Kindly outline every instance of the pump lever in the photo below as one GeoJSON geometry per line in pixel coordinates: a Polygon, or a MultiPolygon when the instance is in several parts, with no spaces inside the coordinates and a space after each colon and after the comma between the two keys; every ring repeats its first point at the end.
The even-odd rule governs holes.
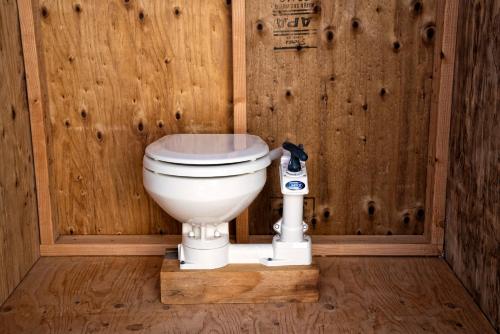
{"type": "Polygon", "coordinates": [[[288,142],[284,142],[282,146],[285,150],[289,151],[291,156],[290,159],[287,170],[294,173],[302,171],[301,170],[301,166],[300,161],[305,161],[309,158],[304,149],[302,144],[296,145],[292,143],[288,142]]]}

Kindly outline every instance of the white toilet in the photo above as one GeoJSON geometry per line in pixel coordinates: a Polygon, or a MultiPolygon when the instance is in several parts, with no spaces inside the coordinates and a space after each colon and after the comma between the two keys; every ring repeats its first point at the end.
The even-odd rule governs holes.
{"type": "Polygon", "coordinates": [[[266,168],[271,162],[268,145],[260,137],[244,134],[176,134],[166,136],[154,142],[147,147],[143,161],[143,176],[145,189],[160,206],[170,215],[182,223],[182,243],[179,248],[179,257],[184,268],[188,268],[194,258],[199,264],[201,256],[207,268],[215,268],[223,266],[228,263],[228,253],[229,241],[228,222],[237,217],[256,197],[262,189],[266,181],[266,168]]]}
{"type": "Polygon", "coordinates": [[[266,143],[259,137],[245,134],[176,134],[166,136],[154,142],[147,147],[143,161],[143,177],[144,187],[153,199],[169,214],[182,224],[182,244],[178,245],[178,255],[181,269],[212,269],[222,267],[230,263],[260,263],[267,266],[306,265],[311,263],[311,238],[304,234],[307,230],[307,225],[303,220],[303,198],[308,192],[306,167],[304,161],[308,159],[302,148],[290,143],[283,143],[285,150],[278,148],[270,151],[266,143]],[[239,215],[257,196],[266,183],[266,169],[272,161],[281,157],[280,178],[282,186],[284,217],[273,225],[276,234],[270,244],[230,244],[228,223],[239,215]]]}

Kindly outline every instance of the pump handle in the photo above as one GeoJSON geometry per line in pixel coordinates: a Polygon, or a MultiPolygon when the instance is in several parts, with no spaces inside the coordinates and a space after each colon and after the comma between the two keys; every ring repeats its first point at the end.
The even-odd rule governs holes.
{"type": "Polygon", "coordinates": [[[284,149],[290,152],[291,156],[288,166],[287,170],[294,173],[302,171],[301,170],[301,166],[300,161],[305,161],[309,158],[304,149],[302,144],[296,145],[292,143],[288,142],[284,142],[282,146],[283,148],[284,149]]]}

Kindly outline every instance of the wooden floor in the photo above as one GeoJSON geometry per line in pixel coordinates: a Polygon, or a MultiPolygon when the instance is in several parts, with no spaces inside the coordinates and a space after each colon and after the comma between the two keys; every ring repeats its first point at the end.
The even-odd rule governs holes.
{"type": "Polygon", "coordinates": [[[0,333],[97,333],[108,332],[129,333],[133,332],[152,333],[253,333],[317,333],[353,332],[358,333],[387,332],[418,333],[423,332],[450,333],[493,333],[493,329],[443,260],[436,258],[339,257],[317,258],[321,271],[321,295],[319,304],[260,304],[175,306],[163,305],[159,302],[159,273],[162,259],[158,257],[67,257],[63,258],[41,258],[25,279],[0,309],[0,333]]]}

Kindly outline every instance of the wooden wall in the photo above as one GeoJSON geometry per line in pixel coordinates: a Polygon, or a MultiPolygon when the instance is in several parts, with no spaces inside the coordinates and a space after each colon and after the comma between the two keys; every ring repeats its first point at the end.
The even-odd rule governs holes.
{"type": "MultiPolygon", "coordinates": [[[[313,234],[422,234],[425,218],[427,156],[429,137],[429,115],[439,80],[434,77],[434,53],[440,50],[437,37],[441,32],[442,16],[438,1],[404,1],[380,0],[376,1],[263,0],[247,2],[247,15],[248,131],[264,138],[271,147],[279,146],[285,140],[304,144],[309,156],[308,167],[311,192],[306,202],[305,215],[313,234]]],[[[251,234],[270,234],[272,224],[280,215],[281,199],[277,166],[270,169],[268,182],[265,189],[250,211],[251,234]]]]}
{"type": "Polygon", "coordinates": [[[39,257],[39,244],[37,211],[29,116],[27,101],[25,77],[22,53],[20,31],[16,1],[8,0],[0,0],[0,306],[39,257]]]}
{"type": "MultiPolygon", "coordinates": [[[[287,140],[304,143],[310,156],[309,167],[311,193],[306,202],[306,217],[313,234],[423,234],[427,215],[425,211],[429,137],[429,117],[437,96],[440,35],[442,31],[442,2],[430,0],[327,1],[315,0],[285,2],[304,7],[275,7],[284,1],[246,1],[247,84],[248,132],[262,136],[272,148],[287,140]]],[[[53,220],[60,234],[177,234],[180,229],[147,195],[142,187],[141,160],[145,146],[165,134],[182,132],[201,133],[232,131],[231,16],[228,1],[119,0],[99,1],[40,0],[35,9],[46,92],[48,97],[47,126],[50,188],[53,220]]],[[[271,223],[280,215],[281,197],[275,165],[269,172],[268,184],[250,212],[252,234],[271,233],[271,223]]]]}
{"type": "Polygon", "coordinates": [[[500,88],[499,71],[500,49],[500,1],[472,0],[462,1],[458,20],[457,48],[450,146],[450,162],[448,178],[447,203],[447,222],[445,244],[446,258],[457,275],[498,331],[500,331],[500,192],[499,184],[500,178],[499,156],[500,152],[500,88]]]}
{"type": "Polygon", "coordinates": [[[42,44],[49,104],[48,144],[49,158],[50,189],[54,222],[61,234],[119,234],[180,233],[180,224],[176,224],[147,196],[142,184],[142,157],[147,144],[167,134],[184,132],[191,133],[232,133],[232,90],[230,8],[224,0],[199,1],[179,0],[113,0],[109,1],[93,0],[70,1],[64,0],[41,0],[34,12],[40,17],[39,38],[42,44]]]}

